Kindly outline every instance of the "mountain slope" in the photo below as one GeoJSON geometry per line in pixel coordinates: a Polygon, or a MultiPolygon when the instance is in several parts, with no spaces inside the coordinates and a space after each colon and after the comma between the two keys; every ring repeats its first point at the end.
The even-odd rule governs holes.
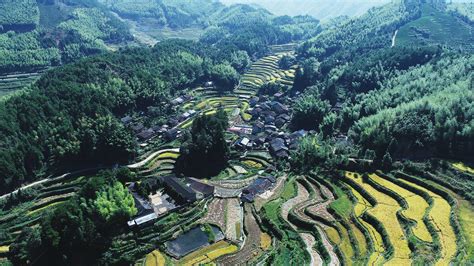
{"type": "Polygon", "coordinates": [[[421,14],[419,18],[404,25],[399,30],[396,39],[396,44],[403,45],[443,45],[455,48],[461,48],[470,50],[474,50],[474,24],[470,24],[464,21],[450,13],[432,6],[432,5],[424,3],[421,7],[421,14]]]}
{"type": "Polygon", "coordinates": [[[389,2],[390,0],[349,1],[347,0],[270,0],[223,0],[222,2],[226,4],[245,3],[249,4],[254,3],[258,4],[275,14],[280,15],[289,15],[293,16],[302,15],[310,15],[320,20],[325,20],[340,16],[346,16],[355,17],[364,14],[369,9],[373,7],[382,5],[389,2]]]}

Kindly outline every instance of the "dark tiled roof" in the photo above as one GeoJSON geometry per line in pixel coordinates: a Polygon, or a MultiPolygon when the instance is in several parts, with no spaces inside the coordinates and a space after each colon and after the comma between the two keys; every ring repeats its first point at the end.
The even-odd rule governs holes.
{"type": "Polygon", "coordinates": [[[161,177],[162,182],[170,189],[177,193],[181,199],[187,202],[192,202],[196,200],[196,194],[193,189],[192,189],[184,184],[177,178],[173,176],[167,176],[165,177],[161,177]]]}
{"type": "Polygon", "coordinates": [[[154,135],[155,137],[155,133],[152,129],[148,129],[143,131],[136,136],[142,140],[147,140],[153,137],[154,135]]]}
{"type": "Polygon", "coordinates": [[[121,117],[121,122],[125,124],[131,123],[130,122],[134,119],[130,116],[126,116],[122,118],[121,117]]]}
{"type": "Polygon", "coordinates": [[[193,190],[201,193],[205,195],[205,196],[209,196],[214,194],[214,190],[215,190],[214,186],[208,185],[197,181],[190,178],[187,178],[186,181],[190,186],[193,190]]]}

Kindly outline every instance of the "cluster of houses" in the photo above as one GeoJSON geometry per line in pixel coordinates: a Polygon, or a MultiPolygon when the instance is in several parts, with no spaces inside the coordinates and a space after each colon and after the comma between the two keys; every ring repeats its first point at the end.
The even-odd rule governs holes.
{"type": "Polygon", "coordinates": [[[229,131],[240,136],[240,138],[234,142],[234,147],[240,150],[263,149],[268,149],[273,156],[280,159],[285,159],[289,157],[289,151],[297,148],[299,139],[305,136],[308,132],[302,130],[291,133],[287,133],[284,129],[291,119],[290,115],[290,111],[287,105],[283,104],[277,99],[270,101],[263,97],[252,97],[249,102],[251,107],[249,112],[252,116],[252,125],[241,125],[230,128],[229,131]]]}
{"type": "Polygon", "coordinates": [[[126,116],[121,118],[121,122],[132,130],[139,141],[144,142],[148,141],[156,137],[160,136],[169,141],[175,140],[181,133],[180,129],[169,127],[171,126],[167,124],[160,126],[146,127],[140,122],[134,122],[134,119],[130,116],[126,116]]]}
{"type": "MultiPolygon", "coordinates": [[[[163,138],[167,141],[172,141],[178,138],[182,132],[176,127],[180,123],[196,115],[198,113],[194,110],[189,110],[179,116],[169,118],[166,124],[160,126],[146,127],[140,122],[134,122],[134,119],[128,115],[122,118],[121,117],[121,122],[128,127],[132,129],[137,139],[142,142],[145,142],[159,136],[163,138]]],[[[182,96],[175,99],[171,102],[174,106],[188,100],[188,97],[182,96]]]]}
{"type": "Polygon", "coordinates": [[[138,213],[133,219],[128,222],[129,227],[143,226],[153,222],[153,221],[169,212],[186,206],[198,200],[205,198],[212,197],[215,189],[213,186],[199,182],[197,180],[190,178],[180,179],[172,175],[168,176],[165,176],[143,180],[140,185],[153,188],[156,192],[145,198],[137,192],[137,183],[132,183],[127,187],[133,196],[138,213]]]}

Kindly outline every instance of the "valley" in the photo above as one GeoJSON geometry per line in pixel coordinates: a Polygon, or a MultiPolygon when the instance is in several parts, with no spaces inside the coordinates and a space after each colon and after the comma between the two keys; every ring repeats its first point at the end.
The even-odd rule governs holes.
{"type": "MultiPolygon", "coordinates": [[[[471,265],[474,261],[474,233],[471,225],[474,218],[474,111],[472,27],[467,6],[440,1],[402,0],[379,5],[360,16],[344,18],[330,26],[308,16],[277,16],[262,8],[242,4],[226,6],[215,0],[201,0],[191,4],[181,1],[107,1],[64,0],[58,1],[26,1],[21,7],[32,15],[18,18],[13,25],[36,25],[31,29],[0,32],[0,55],[8,54],[0,65],[0,236],[0,265],[6,265],[434,265],[471,265]],[[16,60],[34,50],[41,61],[16,60]],[[45,11],[52,12],[58,7],[57,17],[45,18],[45,11]]],[[[0,15],[0,22],[13,20],[11,16],[0,15]]]]}

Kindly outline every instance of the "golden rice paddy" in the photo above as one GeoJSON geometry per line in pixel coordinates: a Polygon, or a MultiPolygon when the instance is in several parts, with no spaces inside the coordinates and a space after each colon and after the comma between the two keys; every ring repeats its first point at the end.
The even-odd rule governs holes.
{"type": "Polygon", "coordinates": [[[432,237],[427,228],[423,220],[427,210],[429,208],[429,204],[420,196],[399,186],[394,183],[375,174],[368,175],[373,181],[386,188],[394,192],[404,198],[408,204],[407,209],[402,211],[402,215],[411,220],[415,221],[416,225],[412,227],[413,234],[421,240],[427,242],[432,242],[432,237]]]}
{"type": "Polygon", "coordinates": [[[146,261],[145,265],[148,266],[164,266],[165,264],[165,259],[161,252],[157,250],[154,250],[154,251],[146,255],[146,261]]]}
{"type": "Polygon", "coordinates": [[[411,254],[407,241],[401,226],[398,221],[396,214],[401,208],[395,199],[377,190],[369,184],[363,182],[362,177],[358,174],[347,172],[346,176],[354,181],[371,195],[377,202],[378,204],[366,211],[382,223],[394,248],[393,256],[389,260],[385,262],[385,265],[398,265],[411,264],[410,254],[411,254]]]}
{"type": "Polygon", "coordinates": [[[404,182],[414,187],[427,193],[432,197],[433,201],[432,207],[428,214],[429,219],[434,225],[438,234],[440,239],[441,251],[441,257],[435,265],[449,265],[452,259],[455,255],[457,250],[456,237],[454,230],[451,225],[450,219],[451,209],[450,205],[445,199],[424,187],[418,185],[405,180],[401,180],[404,182]]]}

